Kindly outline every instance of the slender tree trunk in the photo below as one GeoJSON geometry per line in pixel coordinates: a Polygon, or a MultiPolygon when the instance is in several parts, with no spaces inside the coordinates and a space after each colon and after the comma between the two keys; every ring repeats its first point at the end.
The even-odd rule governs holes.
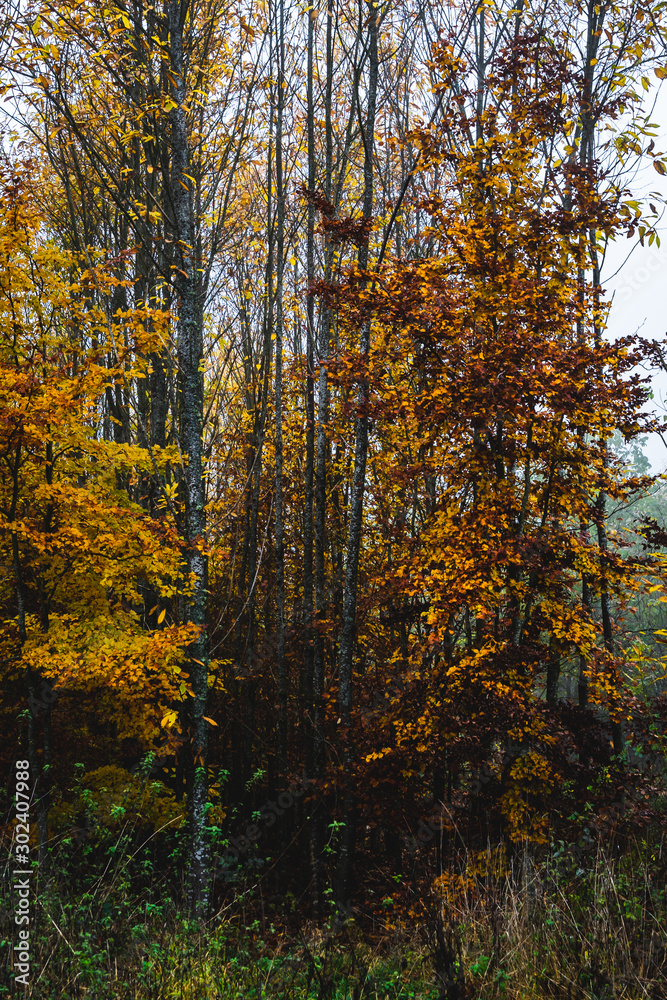
{"type": "MultiPolygon", "coordinates": [[[[600,606],[604,646],[610,656],[614,655],[614,643],[607,575],[608,541],[606,530],[606,491],[601,487],[596,503],[595,515],[599,554],[601,591],[600,596],[600,606]]],[[[602,331],[598,321],[601,294],[599,262],[595,231],[588,234],[591,260],[593,267],[593,283],[595,300],[594,304],[595,314],[594,336],[596,348],[600,349],[602,341],[602,331]]],[[[621,721],[611,721],[612,733],[615,752],[621,755],[625,746],[623,726],[621,721]]],[[[604,467],[606,471],[608,450],[606,440],[601,440],[601,446],[604,452],[604,467]]]]}
{"type": "MultiPolygon", "coordinates": [[[[578,690],[578,704],[580,708],[586,708],[588,705],[588,687],[587,664],[584,656],[580,654],[579,659],[578,690]]],[[[582,574],[582,606],[586,612],[590,613],[591,605],[590,583],[587,574],[582,574]]]]}
{"type": "MultiPolygon", "coordinates": [[[[356,630],[357,586],[362,533],[368,441],[368,385],[366,377],[361,377],[358,392],[354,467],[349,519],[342,618],[339,645],[339,710],[348,779],[352,763],[352,751],[350,727],[351,717],[353,667],[356,630]]],[[[373,164],[378,65],[378,15],[375,6],[368,4],[368,36],[369,60],[368,100],[363,139],[365,152],[364,161],[364,181],[363,218],[369,221],[372,217],[373,201],[373,164]]],[[[355,806],[353,794],[349,788],[344,793],[344,823],[338,860],[336,902],[341,912],[349,912],[355,836],[355,806]]],[[[370,317],[363,322],[360,334],[360,355],[366,359],[370,351],[370,317]]],[[[359,250],[358,263],[360,269],[365,270],[368,265],[368,243],[364,242],[359,250]]]]}
{"type": "MultiPolygon", "coordinates": [[[[579,165],[585,169],[591,167],[594,155],[595,123],[592,111],[592,99],[594,76],[594,69],[604,16],[604,9],[596,9],[594,3],[589,1],[587,15],[588,20],[586,53],[582,89],[579,155],[579,165]]],[[[578,703],[581,708],[587,707],[589,699],[587,665],[584,656],[579,656],[578,703]]],[[[584,573],[582,577],[582,605],[585,611],[590,612],[593,598],[589,575],[584,573]]],[[[578,279],[581,301],[583,305],[585,277],[584,261],[581,259],[578,271],[578,279]]],[[[583,327],[581,320],[577,320],[577,336],[580,341],[583,337],[583,327]]],[[[589,525],[582,525],[581,531],[584,537],[588,537],[589,525]]],[[[593,276],[596,287],[599,283],[599,274],[594,262],[597,277],[593,276]]],[[[582,428],[579,435],[583,444],[584,432],[582,428]]],[[[571,195],[566,202],[566,207],[571,206],[571,195]]]]}
{"type": "Polygon", "coordinates": [[[209,846],[206,829],[207,777],[207,723],[205,719],[208,685],[208,643],[206,634],[208,563],[205,547],[205,498],[202,445],[203,401],[203,321],[197,262],[194,256],[195,236],[192,183],[190,176],[183,33],[188,7],[184,0],[173,0],[169,8],[169,21],[174,107],[170,113],[171,165],[170,194],[178,267],[176,271],[178,380],[179,394],[179,427],[182,451],[187,455],[182,484],[185,512],[185,560],[192,587],[184,603],[185,619],[200,628],[199,638],[189,647],[191,684],[194,694],[189,706],[190,743],[187,776],[189,839],[187,885],[188,903],[192,913],[201,917],[207,908],[209,889],[209,846]]]}
{"type": "Polygon", "coordinates": [[[560,676],[561,662],[560,656],[557,653],[550,651],[547,667],[546,688],[546,699],[548,704],[555,705],[558,700],[558,689],[560,676]]]}
{"type": "MultiPolygon", "coordinates": [[[[603,632],[603,638],[605,649],[611,657],[614,653],[614,644],[609,592],[608,587],[606,567],[608,556],[608,542],[606,530],[606,495],[604,490],[600,490],[596,505],[596,521],[600,566],[601,587],[600,600],[600,607],[603,632]]],[[[614,749],[617,754],[621,754],[625,747],[625,740],[622,721],[612,721],[611,724],[614,749]]]]}
{"type": "MultiPolygon", "coordinates": [[[[325,757],[324,712],[325,644],[323,630],[323,620],[326,614],[326,588],[325,565],[326,541],[326,491],[329,444],[327,433],[330,398],[327,367],[331,327],[331,316],[327,304],[323,303],[320,315],[318,349],[318,416],[314,496],[315,518],[314,532],[315,554],[315,618],[316,624],[313,655],[313,776],[320,780],[324,775],[325,757]]],[[[333,90],[333,64],[334,12],[333,3],[327,7],[326,50],[325,136],[325,198],[330,204],[333,190],[333,135],[331,109],[333,90]]],[[[313,904],[316,918],[321,920],[323,905],[323,875],[324,813],[322,803],[316,801],[312,810],[311,859],[313,882],[313,904]]],[[[328,241],[325,245],[325,282],[330,281],[332,269],[332,250],[328,241]]]]}
{"type": "MultiPolygon", "coordinates": [[[[43,711],[43,738],[41,763],[32,767],[36,782],[36,804],[39,844],[39,862],[42,869],[47,861],[48,829],[48,819],[51,802],[52,719],[52,704],[55,699],[52,680],[43,680],[38,705],[30,704],[30,721],[33,728],[37,717],[43,711]]],[[[40,628],[45,635],[49,630],[49,598],[44,580],[40,579],[40,628]]],[[[48,487],[53,485],[53,441],[47,440],[45,448],[45,480],[48,487]]],[[[43,530],[45,534],[52,531],[54,509],[51,500],[46,505],[43,521],[43,530]]],[[[50,433],[50,426],[46,431],[50,433]]]]}
{"type": "MultiPolygon", "coordinates": [[[[307,132],[308,188],[310,195],[307,212],[306,253],[307,258],[306,273],[307,288],[306,293],[306,457],[304,489],[304,564],[303,577],[304,666],[306,677],[305,690],[308,714],[313,712],[314,633],[313,628],[313,529],[315,420],[314,403],[314,351],[315,305],[313,286],[315,274],[315,207],[312,197],[315,187],[315,142],[313,86],[314,22],[315,10],[308,9],[306,13],[308,20],[307,45],[307,132]]],[[[307,736],[306,769],[309,777],[313,770],[313,744],[312,731],[307,736]]]]}
{"type": "MultiPolygon", "coordinates": [[[[323,655],[322,638],[315,627],[314,608],[321,614],[324,562],[320,562],[322,537],[318,535],[321,514],[322,529],[324,520],[323,504],[325,497],[321,495],[321,477],[327,473],[321,466],[320,439],[323,428],[318,428],[317,478],[314,477],[315,423],[314,377],[315,303],[313,289],[315,274],[315,208],[312,198],[316,184],[313,75],[314,69],[314,28],[315,10],[307,10],[308,23],[307,44],[307,140],[308,176],[307,254],[306,277],[307,282],[306,417],[306,454],[304,520],[304,596],[306,701],[311,718],[307,739],[305,769],[307,778],[322,776],[322,735],[323,655]],[[315,558],[316,564],[314,569],[314,545],[319,546],[315,558]],[[320,588],[320,568],[322,575],[322,584],[320,588]]],[[[322,907],[322,881],[321,860],[322,846],[320,806],[315,798],[310,809],[310,838],[312,905],[314,918],[320,920],[322,907]]],[[[327,20],[331,22],[331,16],[327,11],[327,20]]],[[[322,416],[320,399],[320,421],[322,416]]]]}
{"type": "Polygon", "coordinates": [[[279,0],[277,10],[278,21],[277,28],[278,89],[276,115],[276,207],[277,211],[276,256],[276,328],[275,351],[275,535],[276,570],[277,634],[278,710],[277,736],[279,769],[283,776],[287,770],[287,683],[285,649],[285,582],[284,549],[283,474],[283,433],[282,376],[284,321],[283,300],[284,242],[283,122],[284,104],[284,0],[279,0]]]}

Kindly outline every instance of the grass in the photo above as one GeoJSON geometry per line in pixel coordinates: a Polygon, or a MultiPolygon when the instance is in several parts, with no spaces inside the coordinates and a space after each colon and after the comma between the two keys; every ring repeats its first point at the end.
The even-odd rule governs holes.
{"type": "MultiPolygon", "coordinates": [[[[362,903],[345,927],[332,922],[320,928],[295,922],[299,907],[270,906],[259,890],[235,886],[235,895],[208,921],[200,924],[185,919],[171,900],[173,890],[140,853],[131,858],[118,842],[97,872],[92,862],[78,885],[67,872],[67,856],[52,857],[48,875],[36,884],[31,927],[32,973],[29,991],[13,984],[8,962],[1,973],[0,996],[134,1000],[269,1000],[529,1000],[665,1000],[667,996],[667,857],[663,838],[635,839],[621,854],[611,842],[600,841],[584,860],[563,844],[515,853],[510,861],[502,845],[478,854],[469,853],[443,872],[430,891],[405,896],[405,908],[396,907],[392,930],[372,931],[362,903]]],[[[11,897],[6,898],[2,910],[11,915],[11,897]]]]}

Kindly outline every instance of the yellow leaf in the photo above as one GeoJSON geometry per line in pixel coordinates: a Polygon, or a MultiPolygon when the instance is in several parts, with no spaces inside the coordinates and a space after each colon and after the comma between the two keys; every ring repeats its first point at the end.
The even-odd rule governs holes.
{"type": "Polygon", "coordinates": [[[160,624],[163,622],[166,615],[166,609],[163,609],[160,613],[158,617],[158,624],[160,624]]]}
{"type": "Polygon", "coordinates": [[[212,725],[216,726],[219,724],[212,719],[208,717],[204,716],[204,720],[208,722],[212,725]]]}

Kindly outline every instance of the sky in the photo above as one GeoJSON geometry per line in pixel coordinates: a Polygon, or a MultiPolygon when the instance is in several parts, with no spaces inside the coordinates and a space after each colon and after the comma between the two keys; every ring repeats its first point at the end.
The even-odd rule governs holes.
{"type": "MultiPolygon", "coordinates": [[[[630,240],[624,237],[609,245],[602,273],[602,284],[612,302],[606,335],[611,338],[637,333],[649,339],[667,339],[667,176],[661,176],[655,169],[651,160],[644,158],[646,162],[634,177],[627,180],[634,197],[652,201],[660,211],[658,199],[649,197],[654,193],[663,200],[663,217],[656,227],[661,239],[661,247],[640,245],[637,238],[630,240]]],[[[667,88],[663,86],[657,93],[652,118],[659,127],[655,151],[667,154],[667,88]]],[[[644,449],[655,473],[667,472],[667,447],[656,434],[650,436],[644,449]]],[[[667,418],[667,373],[654,374],[652,385],[654,399],[650,405],[667,418]]]]}

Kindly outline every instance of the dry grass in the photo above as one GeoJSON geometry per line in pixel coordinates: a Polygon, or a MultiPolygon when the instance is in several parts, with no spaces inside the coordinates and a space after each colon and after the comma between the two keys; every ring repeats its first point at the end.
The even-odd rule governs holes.
{"type": "Polygon", "coordinates": [[[468,857],[455,874],[446,872],[436,885],[439,907],[430,938],[443,995],[452,1000],[467,997],[547,1000],[667,1000],[667,889],[665,847],[663,839],[654,848],[639,840],[619,858],[611,844],[600,843],[589,861],[574,862],[563,848],[536,860],[529,848],[509,863],[502,849],[468,857]]]}

